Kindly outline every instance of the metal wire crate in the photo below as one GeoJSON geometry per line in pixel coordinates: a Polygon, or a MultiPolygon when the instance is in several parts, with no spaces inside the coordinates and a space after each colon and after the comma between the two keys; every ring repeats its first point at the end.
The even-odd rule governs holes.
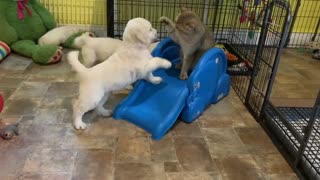
{"type": "Polygon", "coordinates": [[[241,99],[256,119],[260,119],[261,113],[265,103],[265,100],[269,98],[270,93],[280,57],[287,36],[289,21],[290,23],[290,7],[288,3],[284,1],[270,1],[264,5],[258,6],[250,5],[249,10],[260,12],[259,14],[263,14],[260,21],[255,22],[252,28],[252,24],[242,23],[239,20],[242,14],[241,9],[234,9],[233,17],[228,19],[230,22],[226,24],[231,24],[231,30],[227,37],[227,44],[241,57],[249,62],[249,66],[253,68],[253,72],[248,76],[232,76],[232,86],[241,99]],[[255,36],[250,38],[249,35],[250,32],[255,34],[255,36]]]}
{"type": "Polygon", "coordinates": [[[320,179],[320,90],[319,90],[317,99],[313,107],[286,107],[278,106],[268,100],[264,113],[264,118],[263,125],[272,133],[276,140],[282,144],[282,148],[286,151],[288,155],[288,159],[292,166],[306,179],[320,179]]]}
{"type": "Polygon", "coordinates": [[[166,16],[173,19],[176,17],[179,12],[178,10],[181,6],[185,6],[191,9],[199,15],[208,27],[210,29],[214,28],[212,23],[207,23],[215,21],[215,20],[211,18],[217,17],[212,13],[216,12],[214,4],[216,4],[217,0],[213,1],[207,0],[179,0],[175,1],[165,0],[135,0],[137,1],[129,0],[112,0],[108,2],[108,26],[108,36],[121,38],[123,33],[124,28],[127,22],[131,19],[137,17],[143,17],[147,19],[151,22],[155,29],[157,29],[161,38],[165,37],[167,33],[164,26],[159,22],[160,17],[165,15],[166,16]]]}
{"type": "Polygon", "coordinates": [[[108,36],[121,38],[125,26],[127,21],[135,17],[143,17],[149,20],[158,31],[161,38],[165,37],[167,33],[163,25],[159,22],[159,18],[164,15],[173,19],[178,15],[180,6],[185,6],[189,8],[199,15],[208,28],[212,30],[216,42],[224,44],[228,50],[233,52],[243,61],[247,61],[249,69],[251,69],[250,73],[238,74],[232,77],[232,86],[241,99],[256,118],[260,117],[263,107],[265,98],[269,96],[270,87],[273,81],[275,71],[274,67],[279,60],[288,30],[290,9],[288,2],[280,0],[268,1],[259,5],[255,5],[253,0],[248,6],[248,12],[253,13],[257,16],[256,21],[252,21],[249,14],[245,14],[246,22],[239,22],[240,17],[243,16],[243,6],[239,0],[231,0],[227,1],[217,0],[213,1],[205,0],[179,0],[175,1],[163,0],[154,0],[150,1],[144,0],[114,0],[108,2],[108,36]],[[253,36],[249,36],[250,32],[253,36]]]}
{"type": "Polygon", "coordinates": [[[88,30],[95,32],[99,36],[107,36],[106,19],[106,0],[39,0],[39,2],[43,4],[50,12],[52,12],[59,26],[68,25],[79,27],[88,30]]]}
{"type": "Polygon", "coordinates": [[[319,30],[320,22],[320,1],[318,0],[291,0],[292,4],[292,12],[293,16],[292,21],[290,26],[289,37],[287,40],[286,47],[295,48],[297,48],[304,47],[307,43],[312,42],[320,42],[319,30]]]}
{"type": "MultiPolygon", "coordinates": [[[[241,23],[239,19],[243,16],[243,7],[237,0],[223,1],[202,1],[198,0],[176,1],[158,0],[148,1],[140,0],[136,1],[124,0],[118,0],[116,1],[109,1],[108,8],[113,7],[109,9],[108,18],[108,35],[111,36],[121,38],[126,22],[135,17],[145,17],[159,30],[160,38],[165,37],[167,33],[162,25],[158,21],[160,17],[164,15],[174,19],[178,12],[179,7],[183,6],[187,6],[197,13],[203,20],[207,27],[213,31],[216,42],[224,44],[226,48],[236,54],[239,58],[248,62],[248,66],[253,69],[248,73],[232,75],[232,86],[235,91],[251,113],[257,120],[261,120],[263,116],[267,114],[272,121],[266,121],[271,128],[273,133],[276,133],[280,139],[288,139],[284,143],[292,157],[298,157],[299,153],[301,158],[295,158],[296,162],[296,167],[300,165],[302,170],[308,169],[316,173],[318,170],[318,160],[314,160],[318,157],[318,150],[314,147],[318,142],[318,138],[314,138],[318,132],[316,126],[310,126],[311,119],[305,118],[309,116],[312,109],[308,108],[301,109],[283,108],[278,109],[272,107],[268,101],[278,66],[281,54],[287,38],[291,19],[289,2],[284,0],[269,0],[265,4],[255,5],[253,0],[248,7],[249,11],[260,16],[255,22],[250,21],[250,14],[245,14],[246,21],[241,23]],[[310,132],[312,131],[309,143],[303,143],[310,132]]],[[[311,176],[318,178],[317,173],[311,176]]],[[[260,121],[262,125],[265,121],[260,121]]]]}
{"type": "Polygon", "coordinates": [[[300,170],[306,178],[319,179],[319,145],[320,141],[319,126],[319,113],[315,111],[319,106],[303,108],[283,107],[277,107],[270,103],[269,98],[282,50],[285,45],[289,47],[299,47],[311,40],[315,41],[319,40],[318,32],[320,20],[320,0],[262,0],[260,5],[255,5],[253,0],[248,6],[249,14],[243,14],[243,0],[118,0],[87,0],[72,1],[54,0],[40,0],[55,16],[59,25],[70,24],[85,26],[94,31],[100,36],[105,36],[106,30],[109,37],[121,38],[125,26],[128,20],[137,17],[143,17],[149,20],[158,31],[161,39],[168,34],[159,19],[162,15],[174,19],[178,13],[181,6],[186,6],[199,15],[208,28],[213,32],[215,41],[225,45],[226,49],[237,55],[243,61],[248,63],[249,70],[244,73],[238,73],[232,74],[232,87],[255,118],[264,126],[282,143],[292,160],[292,166],[300,170]],[[256,15],[255,21],[251,21],[251,13],[256,15]],[[241,17],[247,18],[246,22],[239,22],[241,17]],[[304,30],[297,30],[297,27],[304,27],[304,30]],[[313,13],[309,13],[305,10],[309,8],[313,13]],[[290,9],[289,1],[293,5],[290,9]],[[107,11],[104,10],[107,5],[107,11]],[[290,19],[293,14],[293,20],[290,19]],[[315,114],[314,118],[310,117],[315,114]]]}

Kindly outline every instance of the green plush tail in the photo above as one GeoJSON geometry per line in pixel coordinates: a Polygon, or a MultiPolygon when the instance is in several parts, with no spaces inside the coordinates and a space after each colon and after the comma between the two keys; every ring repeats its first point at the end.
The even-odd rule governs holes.
{"type": "Polygon", "coordinates": [[[77,48],[74,44],[74,40],[78,37],[82,35],[84,33],[86,33],[86,31],[82,31],[77,33],[76,33],[69,37],[63,45],[63,47],[73,49],[77,49],[77,48]]]}

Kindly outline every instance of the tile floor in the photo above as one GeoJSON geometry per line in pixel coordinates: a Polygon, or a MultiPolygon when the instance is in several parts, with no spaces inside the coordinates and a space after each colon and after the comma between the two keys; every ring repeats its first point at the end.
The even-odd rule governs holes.
{"type": "MultiPolygon", "coordinates": [[[[233,91],[221,102],[208,108],[200,118],[191,124],[179,123],[160,141],[155,141],[144,131],[124,121],[117,121],[111,118],[103,118],[88,112],[85,118],[90,125],[88,129],[83,131],[77,131],[72,128],[71,121],[71,101],[77,94],[77,83],[74,75],[64,58],[61,63],[49,66],[40,66],[33,63],[29,60],[12,54],[10,57],[0,64],[0,90],[5,96],[5,108],[1,115],[3,122],[20,122],[20,136],[9,141],[0,140],[0,179],[30,179],[34,180],[41,179],[49,180],[53,179],[98,180],[103,179],[128,180],[178,180],[182,179],[203,180],[220,179],[229,180],[249,180],[261,179],[265,180],[292,179],[298,179],[266,134],[251,116],[233,91]]],[[[282,63],[277,84],[293,81],[292,86],[300,82],[295,80],[290,76],[297,74],[310,79],[308,86],[315,87],[319,80],[315,82],[312,78],[320,75],[314,71],[310,72],[308,68],[319,67],[319,62],[308,62],[307,66],[301,66],[302,62],[297,57],[291,63],[292,54],[286,53],[288,66],[282,63]]],[[[113,94],[107,106],[113,107],[128,94],[124,91],[113,94]]],[[[274,96],[287,92],[286,96],[294,96],[289,91],[279,88],[280,93],[273,93],[274,96]]],[[[307,88],[303,84],[300,89],[307,88]]],[[[289,88],[296,88],[284,85],[289,88]]]]}
{"type": "Polygon", "coordinates": [[[272,93],[272,98],[283,98],[316,99],[320,86],[320,61],[314,59],[308,54],[293,49],[289,49],[284,51],[281,61],[272,93]]]}

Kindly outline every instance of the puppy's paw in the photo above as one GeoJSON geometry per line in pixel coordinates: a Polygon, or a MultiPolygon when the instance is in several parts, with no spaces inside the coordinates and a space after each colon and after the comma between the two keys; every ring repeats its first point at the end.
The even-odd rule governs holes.
{"type": "Polygon", "coordinates": [[[133,90],[133,86],[131,85],[129,85],[124,89],[129,90],[133,90]]]}
{"type": "Polygon", "coordinates": [[[167,60],[164,60],[163,63],[163,67],[166,69],[170,68],[172,65],[173,64],[169,61],[167,60]]]}
{"type": "Polygon", "coordinates": [[[84,129],[86,129],[87,126],[84,122],[80,121],[75,121],[73,124],[75,129],[79,130],[84,129]]]}
{"type": "Polygon", "coordinates": [[[154,77],[151,82],[153,84],[160,84],[162,82],[162,78],[160,77],[154,77]]]}
{"type": "Polygon", "coordinates": [[[159,21],[161,22],[159,23],[169,24],[170,20],[168,17],[162,16],[164,17],[160,17],[159,21]]]}
{"type": "Polygon", "coordinates": [[[179,78],[182,80],[187,80],[188,78],[188,77],[187,73],[183,73],[179,75],[179,78]]]}
{"type": "Polygon", "coordinates": [[[112,115],[113,113],[113,111],[111,110],[103,109],[99,109],[98,111],[97,109],[97,114],[98,114],[104,117],[108,117],[112,115]]]}

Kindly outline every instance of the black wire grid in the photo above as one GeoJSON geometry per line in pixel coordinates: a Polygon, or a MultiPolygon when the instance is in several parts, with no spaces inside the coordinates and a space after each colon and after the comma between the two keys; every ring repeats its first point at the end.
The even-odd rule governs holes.
{"type": "Polygon", "coordinates": [[[268,101],[265,110],[265,117],[264,122],[267,127],[272,130],[277,139],[282,145],[289,154],[288,159],[291,164],[300,174],[304,179],[320,179],[320,89],[314,107],[277,107],[268,101]]]}
{"type": "Polygon", "coordinates": [[[262,0],[260,5],[255,5],[253,0],[248,8],[248,14],[243,14],[243,9],[242,0],[178,0],[174,1],[166,0],[110,0],[108,3],[108,35],[112,37],[121,38],[125,26],[127,21],[135,17],[143,17],[149,20],[158,31],[160,39],[166,37],[167,33],[164,27],[159,21],[160,16],[166,16],[174,20],[181,6],[188,7],[198,14],[209,29],[213,32],[216,43],[224,44],[226,49],[237,55],[243,61],[247,61],[248,65],[252,70],[248,73],[232,75],[232,87],[254,117],[263,125],[268,124],[272,133],[276,135],[278,139],[288,139],[283,144],[293,153],[294,161],[288,161],[299,172],[303,170],[311,175],[310,177],[318,177],[319,171],[319,141],[320,135],[318,130],[319,124],[319,118],[315,118],[315,123],[311,124],[309,119],[311,108],[296,109],[290,108],[278,108],[271,105],[268,101],[276,73],[283,48],[286,44],[292,17],[290,12],[295,12],[297,4],[294,5],[295,10],[291,10],[288,0],[262,0]],[[255,21],[250,21],[251,13],[256,15],[255,21]],[[246,22],[240,22],[240,17],[245,16],[246,22]],[[279,114],[283,114],[280,119],[279,114]]]}
{"type": "Polygon", "coordinates": [[[320,42],[319,30],[320,24],[320,1],[318,0],[293,0],[291,5],[293,18],[290,27],[289,37],[287,40],[286,46],[292,48],[296,48],[305,47],[306,44],[310,42],[320,42]]]}
{"type": "MultiPolygon", "coordinates": [[[[164,27],[159,21],[160,16],[166,16],[174,20],[174,18],[178,15],[180,6],[184,6],[191,9],[199,15],[203,20],[203,17],[208,17],[208,19],[204,19],[204,21],[211,22],[213,21],[212,17],[216,17],[212,13],[216,11],[212,8],[217,8],[213,5],[218,1],[204,0],[178,0],[174,1],[168,0],[135,0],[137,1],[129,0],[115,0],[109,1],[107,7],[110,13],[108,13],[111,19],[107,22],[108,26],[109,36],[120,38],[122,37],[123,31],[126,24],[129,20],[135,17],[143,17],[148,19],[152,24],[154,28],[158,30],[161,39],[166,36],[166,32],[164,27]]],[[[214,25],[207,23],[208,28],[212,29],[214,25]]]]}
{"type": "Polygon", "coordinates": [[[268,1],[261,1],[260,5],[255,5],[253,0],[247,8],[249,13],[243,14],[243,5],[240,0],[230,0],[226,1],[220,0],[178,0],[174,1],[166,0],[115,0],[113,1],[108,1],[108,36],[121,38],[125,26],[127,21],[135,17],[143,17],[149,20],[158,31],[161,38],[165,37],[167,33],[164,26],[158,21],[161,16],[166,16],[174,20],[177,15],[180,7],[184,6],[191,9],[200,16],[203,21],[212,32],[217,43],[225,44],[228,50],[234,53],[243,61],[247,61],[248,66],[252,68],[252,72],[241,74],[237,76],[232,76],[232,86],[243,102],[245,102],[252,114],[259,119],[265,101],[265,97],[269,96],[270,88],[272,84],[272,77],[276,70],[275,65],[278,61],[286,38],[290,11],[289,4],[282,0],[268,1]],[[246,22],[240,22],[240,17],[244,14],[246,22]],[[256,15],[255,21],[251,21],[251,13],[256,15]]]}

